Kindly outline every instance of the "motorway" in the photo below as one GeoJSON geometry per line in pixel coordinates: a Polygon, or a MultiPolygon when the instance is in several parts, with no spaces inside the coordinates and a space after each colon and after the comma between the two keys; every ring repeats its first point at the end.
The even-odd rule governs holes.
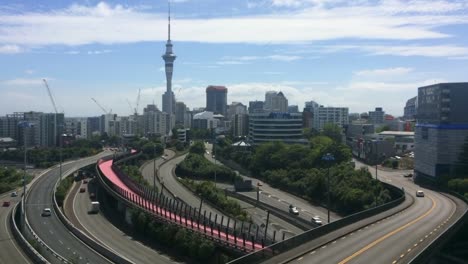
{"type": "MultiPolygon", "coordinates": [[[[164,183],[165,188],[169,189],[175,195],[180,199],[184,201],[191,206],[198,209],[200,204],[200,199],[190,191],[185,188],[175,177],[173,173],[175,166],[185,158],[185,155],[184,155],[168,160],[158,168],[161,181],[164,183]]],[[[285,233],[285,239],[296,234],[302,233],[303,231],[291,224],[270,214],[268,234],[273,237],[273,231],[277,231],[276,238],[282,238],[282,234],[285,233]]],[[[251,215],[253,222],[259,225],[266,222],[267,213],[265,211],[246,203],[240,202],[241,206],[251,215]]],[[[142,169],[144,177],[147,179],[153,179],[153,163],[151,162],[145,165],[142,169]]],[[[208,205],[207,203],[203,203],[202,210],[207,210],[207,216],[211,211],[213,215],[215,214],[222,215],[222,213],[208,205]]],[[[217,219],[219,224],[221,219],[219,216],[217,219]]],[[[233,221],[231,221],[229,225],[233,226],[233,221]]],[[[226,220],[224,220],[225,224],[226,220]]]]}
{"type": "MultiPolygon", "coordinates": [[[[260,201],[288,212],[291,204],[297,207],[300,212],[299,217],[309,221],[315,216],[319,216],[324,224],[327,222],[327,209],[319,206],[314,206],[304,199],[272,187],[268,183],[261,182],[259,194],[260,201]]],[[[257,194],[254,190],[253,192],[242,192],[238,193],[257,200],[257,194]]],[[[330,212],[330,222],[343,218],[334,212],[330,212]]],[[[243,178],[246,180],[251,180],[255,187],[260,180],[239,174],[243,178]]],[[[212,144],[205,143],[205,147],[208,151],[208,153],[212,153],[212,144]]],[[[211,154],[205,153],[205,157],[212,162],[215,162],[211,154]]],[[[216,164],[221,164],[218,160],[216,164]]]]}
{"type": "MultiPolygon", "coordinates": [[[[401,212],[344,235],[340,238],[317,248],[313,248],[290,261],[296,263],[337,263],[341,264],[348,263],[407,263],[452,223],[456,221],[468,208],[465,203],[461,203],[458,199],[430,190],[422,188],[414,184],[411,179],[402,177],[408,171],[392,171],[378,170],[378,179],[399,187],[403,187],[408,194],[413,195],[416,201],[413,205],[401,212]],[[415,197],[415,191],[422,189],[425,193],[425,197],[415,197]]],[[[361,163],[356,162],[357,167],[367,166],[361,163]]],[[[375,175],[375,168],[369,167],[370,171],[375,175]]]]}
{"type": "Polygon", "coordinates": [[[78,183],[69,196],[69,199],[72,199],[71,206],[73,208],[66,208],[67,215],[70,219],[75,217],[79,224],[78,228],[85,232],[100,243],[125,258],[134,263],[148,264],[153,263],[176,263],[176,261],[171,260],[168,256],[158,252],[133,239],[133,238],[116,227],[101,213],[97,214],[88,214],[89,205],[91,201],[89,197],[89,193],[94,191],[96,187],[93,179],[88,184],[78,183]],[[80,186],[87,190],[83,193],[79,192],[80,186]]]}
{"type": "MultiPolygon", "coordinates": [[[[31,188],[26,200],[26,212],[27,218],[31,226],[36,233],[46,244],[63,257],[76,263],[109,263],[109,261],[87,246],[69,232],[67,228],[62,223],[53,210],[52,197],[54,186],[59,176],[59,169],[55,167],[36,181],[36,182],[31,188]],[[51,216],[47,217],[40,216],[44,208],[51,208],[53,212],[51,216]]],[[[64,174],[76,169],[96,162],[101,157],[111,154],[111,152],[104,152],[99,155],[65,163],[62,167],[64,174]]]]}
{"type": "Polygon", "coordinates": [[[9,216],[10,218],[10,212],[17,203],[21,201],[22,190],[18,192],[18,197],[11,197],[9,192],[0,195],[0,259],[0,263],[32,263],[29,258],[29,257],[25,255],[20,247],[16,242],[11,232],[10,223],[9,216]],[[4,207],[3,204],[4,201],[10,201],[10,207],[4,207]]]}

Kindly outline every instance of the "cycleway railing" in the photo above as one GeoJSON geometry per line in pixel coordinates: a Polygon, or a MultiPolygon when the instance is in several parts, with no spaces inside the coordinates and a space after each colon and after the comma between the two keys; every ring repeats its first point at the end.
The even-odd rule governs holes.
{"type": "Polygon", "coordinates": [[[200,208],[194,208],[181,201],[171,199],[159,193],[155,192],[153,188],[141,185],[133,181],[118,168],[114,163],[129,157],[121,156],[114,159],[109,158],[100,160],[97,165],[98,177],[100,181],[109,192],[124,202],[129,206],[143,210],[152,215],[157,221],[176,225],[196,232],[212,240],[220,245],[244,252],[251,252],[259,250],[265,247],[265,245],[271,244],[271,240],[265,239],[264,235],[257,230],[260,230],[250,223],[241,222],[240,225],[237,220],[222,216],[219,219],[217,214],[213,215],[210,213],[208,217],[205,210],[202,215],[200,208]]]}

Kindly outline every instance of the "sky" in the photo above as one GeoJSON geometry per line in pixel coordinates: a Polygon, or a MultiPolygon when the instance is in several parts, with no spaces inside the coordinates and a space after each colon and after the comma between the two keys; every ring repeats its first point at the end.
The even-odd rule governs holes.
{"type": "MultiPolygon", "coordinates": [[[[402,115],[406,100],[417,95],[417,87],[443,82],[468,82],[468,0],[231,0],[171,0],[171,37],[177,58],[174,63],[173,90],[177,100],[185,103],[190,108],[206,106],[206,86],[211,85],[225,85],[228,89],[228,104],[239,101],[247,106],[249,101],[264,100],[265,91],[282,91],[291,105],[298,105],[301,110],[306,101],[314,101],[325,106],[349,107],[350,112],[366,112],[382,106],[385,112],[397,116],[402,115]]],[[[124,116],[131,114],[136,105],[139,89],[141,93],[139,108],[140,114],[144,106],[154,102],[161,110],[161,97],[165,90],[164,63],[161,56],[165,51],[167,36],[167,1],[160,0],[104,1],[76,1],[60,0],[14,1],[3,0],[0,9],[0,115],[16,112],[29,111],[54,112],[42,79],[47,80],[59,111],[69,117],[102,115],[103,111],[90,98],[95,98],[106,110],[124,116]]]]}

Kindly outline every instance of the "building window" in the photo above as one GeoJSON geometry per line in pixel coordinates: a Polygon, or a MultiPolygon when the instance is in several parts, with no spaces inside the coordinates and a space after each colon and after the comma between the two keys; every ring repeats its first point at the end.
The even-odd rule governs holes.
{"type": "Polygon", "coordinates": [[[428,129],[427,127],[423,127],[422,130],[422,139],[426,139],[427,141],[428,137],[428,129]]]}

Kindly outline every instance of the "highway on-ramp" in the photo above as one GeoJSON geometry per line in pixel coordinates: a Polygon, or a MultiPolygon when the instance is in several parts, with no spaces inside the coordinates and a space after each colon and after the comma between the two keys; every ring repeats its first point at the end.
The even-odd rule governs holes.
{"type": "MultiPolygon", "coordinates": [[[[458,220],[467,209],[467,205],[456,198],[417,186],[410,179],[403,177],[404,171],[390,171],[378,170],[379,180],[385,181],[399,187],[403,187],[407,193],[413,196],[415,200],[413,205],[399,213],[344,235],[340,238],[316,248],[312,248],[303,254],[290,261],[296,263],[337,263],[341,264],[350,263],[407,263],[432,241],[452,223],[458,220]],[[423,190],[426,197],[415,197],[416,190],[423,190]]],[[[366,165],[358,163],[358,167],[366,165]]],[[[370,168],[373,174],[375,172],[370,168]]]]}
{"type": "Polygon", "coordinates": [[[95,187],[92,181],[87,184],[83,184],[82,182],[77,183],[78,185],[69,196],[67,199],[72,199],[71,208],[66,208],[67,216],[72,219],[76,217],[79,224],[75,226],[81,229],[103,245],[111,249],[118,254],[132,262],[141,264],[162,263],[176,263],[176,260],[171,260],[169,256],[152,249],[135,240],[113,225],[102,213],[96,214],[87,214],[91,200],[89,197],[89,193],[94,191],[95,187]],[[80,188],[84,188],[86,192],[79,192],[80,188]],[[70,212],[73,216],[67,213],[70,212]]]}
{"type": "MultiPolygon", "coordinates": [[[[31,188],[26,200],[25,208],[28,221],[36,234],[50,247],[61,256],[75,263],[109,263],[109,261],[87,246],[69,232],[53,211],[51,215],[47,217],[40,216],[44,208],[50,208],[53,210],[52,197],[54,187],[59,175],[59,169],[55,167],[36,181],[36,182],[31,188]]],[[[111,154],[111,152],[104,152],[99,155],[65,163],[62,169],[64,173],[96,162],[101,157],[111,154]]]]}
{"type": "MultiPolygon", "coordinates": [[[[165,188],[169,189],[173,194],[194,208],[199,208],[200,203],[200,199],[190,191],[183,186],[175,177],[174,172],[176,165],[184,159],[186,155],[182,155],[166,161],[166,162],[159,167],[159,173],[160,179],[164,184],[165,188]]],[[[282,237],[282,233],[286,233],[286,238],[296,234],[304,232],[292,224],[280,219],[275,216],[270,214],[268,233],[272,237],[275,230],[276,232],[276,240],[282,237]]],[[[247,210],[252,217],[253,222],[259,225],[266,223],[267,214],[265,211],[248,204],[241,202],[241,206],[247,210]]],[[[210,211],[214,215],[215,214],[222,215],[222,213],[204,202],[202,206],[202,213],[205,209],[208,216],[210,211]]],[[[152,175],[152,163],[147,163],[143,169],[143,173],[152,175]]],[[[217,222],[220,223],[221,217],[217,217],[217,222]]],[[[229,225],[233,226],[233,221],[231,221],[229,225]]],[[[226,223],[226,216],[223,222],[226,223]]],[[[147,174],[145,178],[149,177],[147,174]]]]}

